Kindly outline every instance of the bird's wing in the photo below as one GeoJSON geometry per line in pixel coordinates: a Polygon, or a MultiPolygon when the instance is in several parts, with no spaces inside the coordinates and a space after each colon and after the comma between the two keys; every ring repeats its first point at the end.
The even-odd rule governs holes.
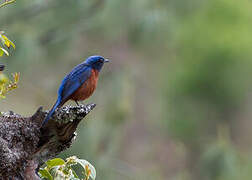
{"type": "Polygon", "coordinates": [[[84,64],[80,64],[80,65],[75,67],[63,80],[59,89],[58,94],[60,98],[62,103],[68,99],[86,80],[90,77],[91,73],[91,67],[88,66],[84,64]]]}

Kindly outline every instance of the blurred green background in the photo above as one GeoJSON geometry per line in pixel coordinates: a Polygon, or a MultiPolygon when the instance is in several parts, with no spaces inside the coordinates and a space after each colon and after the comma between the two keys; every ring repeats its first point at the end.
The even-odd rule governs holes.
{"type": "Polygon", "coordinates": [[[0,101],[1,111],[12,110],[23,115],[32,115],[40,105],[49,110],[56,99],[57,89],[66,73],[90,55],[98,54],[111,59],[111,63],[105,65],[100,75],[98,87],[94,95],[84,103],[94,102],[98,105],[79,126],[77,140],[70,149],[59,156],[63,158],[74,155],[87,160],[95,166],[97,171],[97,179],[108,180],[143,180],[147,179],[164,180],[252,180],[252,144],[251,131],[252,85],[251,81],[252,71],[252,2],[247,0],[142,0],[95,0],[91,1],[81,0],[17,0],[16,3],[0,9],[0,27],[16,45],[16,50],[11,52],[11,56],[1,58],[1,62],[7,66],[5,73],[21,72],[20,87],[9,94],[6,99],[0,101]]]}

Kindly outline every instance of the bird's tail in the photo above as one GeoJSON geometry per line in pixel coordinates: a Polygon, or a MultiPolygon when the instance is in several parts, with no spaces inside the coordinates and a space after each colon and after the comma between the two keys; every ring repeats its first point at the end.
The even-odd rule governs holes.
{"type": "Polygon", "coordinates": [[[55,111],[57,107],[59,107],[60,104],[60,100],[58,99],[48,114],[44,120],[42,124],[43,127],[48,121],[51,117],[55,111]]]}

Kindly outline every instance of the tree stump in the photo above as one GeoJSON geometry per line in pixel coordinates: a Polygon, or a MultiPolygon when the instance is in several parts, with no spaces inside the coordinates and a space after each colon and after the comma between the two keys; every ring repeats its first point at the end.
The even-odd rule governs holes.
{"type": "Polygon", "coordinates": [[[40,179],[37,173],[41,165],[46,161],[54,157],[66,149],[69,148],[75,139],[76,135],[76,129],[81,120],[95,107],[95,104],[87,104],[89,105],[71,106],[67,106],[60,109],[57,109],[52,117],[44,127],[41,127],[42,122],[48,113],[48,111],[43,111],[41,106],[33,116],[29,117],[23,117],[20,115],[16,114],[11,111],[7,113],[3,113],[0,117],[0,179],[6,180],[7,179],[22,179],[33,180],[40,179]]]}

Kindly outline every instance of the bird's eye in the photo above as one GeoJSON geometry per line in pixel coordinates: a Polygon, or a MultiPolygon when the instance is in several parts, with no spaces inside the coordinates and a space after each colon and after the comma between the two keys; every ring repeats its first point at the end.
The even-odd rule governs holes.
{"type": "Polygon", "coordinates": [[[99,63],[103,63],[103,59],[99,59],[98,62],[99,63]]]}
{"type": "Polygon", "coordinates": [[[103,63],[103,59],[98,59],[93,63],[96,64],[102,64],[103,63]]]}

